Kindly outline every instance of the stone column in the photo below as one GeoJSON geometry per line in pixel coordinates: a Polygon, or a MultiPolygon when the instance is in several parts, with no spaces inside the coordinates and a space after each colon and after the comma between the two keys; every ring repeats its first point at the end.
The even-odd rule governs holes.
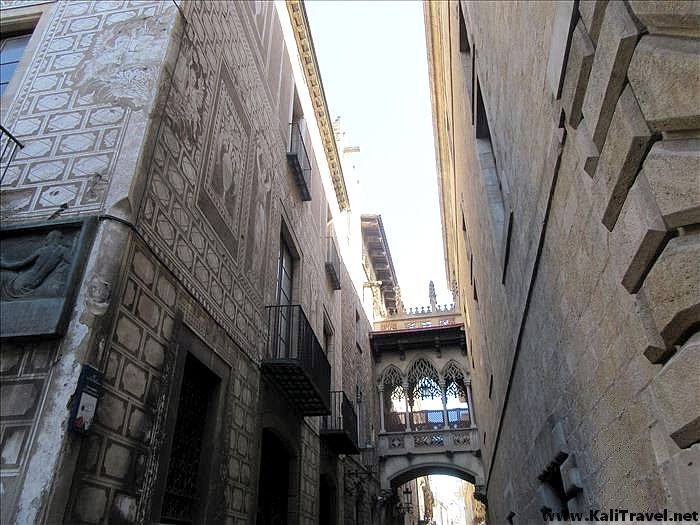
{"type": "Polygon", "coordinates": [[[380,433],[385,433],[385,425],[384,402],[384,386],[383,382],[378,385],[379,392],[380,410],[380,433]]]}
{"type": "Polygon", "coordinates": [[[467,400],[469,408],[470,424],[472,427],[476,426],[476,422],[474,412],[474,408],[472,399],[471,388],[471,381],[466,382],[466,386],[467,400]]]}
{"type": "Polygon", "coordinates": [[[405,415],[406,419],[405,424],[405,429],[407,433],[412,431],[411,427],[410,416],[411,413],[409,409],[409,404],[408,400],[409,394],[408,382],[404,381],[403,385],[405,402],[405,408],[406,410],[405,415]]]}
{"type": "Polygon", "coordinates": [[[443,429],[448,429],[449,427],[448,417],[447,410],[447,402],[446,393],[445,382],[441,380],[439,384],[440,385],[443,416],[443,429]]]}

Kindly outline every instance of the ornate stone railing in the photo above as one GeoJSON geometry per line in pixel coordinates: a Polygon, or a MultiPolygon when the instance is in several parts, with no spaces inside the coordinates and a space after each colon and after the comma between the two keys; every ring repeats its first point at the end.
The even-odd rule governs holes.
{"type": "Polygon", "coordinates": [[[409,454],[418,454],[442,452],[474,452],[480,448],[478,429],[474,427],[466,429],[448,429],[425,431],[401,432],[380,434],[378,442],[378,455],[383,456],[389,456],[409,454]]]}

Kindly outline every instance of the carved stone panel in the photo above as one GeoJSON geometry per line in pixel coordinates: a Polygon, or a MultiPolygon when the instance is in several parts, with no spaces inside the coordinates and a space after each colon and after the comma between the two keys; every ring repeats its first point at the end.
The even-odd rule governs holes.
{"type": "Polygon", "coordinates": [[[94,234],[96,218],[45,223],[4,228],[0,230],[0,338],[46,335],[61,335],[66,328],[85,261],[94,234]]]}

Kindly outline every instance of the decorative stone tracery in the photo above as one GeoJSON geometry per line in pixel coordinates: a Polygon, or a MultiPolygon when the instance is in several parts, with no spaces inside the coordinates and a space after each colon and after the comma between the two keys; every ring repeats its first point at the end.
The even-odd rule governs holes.
{"type": "Polygon", "coordinates": [[[408,368],[405,373],[393,364],[388,366],[381,372],[378,386],[380,397],[380,432],[410,432],[414,430],[428,430],[440,428],[463,428],[474,424],[469,383],[466,374],[457,362],[449,361],[440,374],[431,361],[424,357],[419,357],[408,368]],[[413,407],[416,399],[423,400],[437,398],[442,400],[442,415],[439,409],[414,412],[413,407]],[[454,398],[463,403],[467,403],[467,407],[447,409],[447,398],[454,398]],[[392,411],[390,407],[396,402],[401,403],[403,411],[392,411]]]}

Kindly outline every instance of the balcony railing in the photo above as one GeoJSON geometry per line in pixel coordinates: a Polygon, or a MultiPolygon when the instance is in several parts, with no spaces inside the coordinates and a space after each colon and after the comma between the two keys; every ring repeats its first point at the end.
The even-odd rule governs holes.
{"type": "Polygon", "coordinates": [[[357,416],[353,407],[344,392],[340,391],[331,391],[331,414],[321,418],[321,436],[336,453],[341,454],[358,454],[357,416]]]}
{"type": "Polygon", "coordinates": [[[268,343],[262,363],[263,372],[277,384],[302,415],[306,416],[319,415],[331,414],[330,397],[331,370],[330,365],[300,305],[292,305],[280,306],[267,306],[269,325],[268,343]]]}
{"type": "Polygon", "coordinates": [[[296,183],[300,191],[302,200],[307,201],[311,200],[311,195],[310,191],[311,185],[311,164],[304,144],[300,127],[298,123],[290,123],[290,138],[289,149],[287,153],[287,160],[294,173],[296,183]]]}
{"type": "MultiPolygon", "coordinates": [[[[432,410],[426,410],[409,412],[411,426],[411,430],[419,431],[430,430],[438,430],[444,428],[444,414],[441,408],[432,410]]],[[[471,427],[471,421],[468,408],[454,408],[447,410],[448,428],[452,429],[467,428],[471,427]]],[[[385,417],[385,426],[387,432],[406,432],[406,413],[389,412],[385,417]]]]}
{"type": "Polygon", "coordinates": [[[471,426],[471,421],[469,409],[465,408],[456,408],[454,409],[448,409],[447,412],[448,420],[448,424],[449,428],[467,428],[471,426]]]}
{"type": "Polygon", "coordinates": [[[24,146],[17,138],[4,127],[0,124],[0,185],[3,182],[7,171],[18,149],[22,149],[24,146]]]}
{"type": "Polygon", "coordinates": [[[331,281],[334,290],[338,290],[341,289],[340,278],[340,260],[334,239],[332,235],[329,235],[326,239],[326,261],[325,265],[326,271],[331,281]]]}

